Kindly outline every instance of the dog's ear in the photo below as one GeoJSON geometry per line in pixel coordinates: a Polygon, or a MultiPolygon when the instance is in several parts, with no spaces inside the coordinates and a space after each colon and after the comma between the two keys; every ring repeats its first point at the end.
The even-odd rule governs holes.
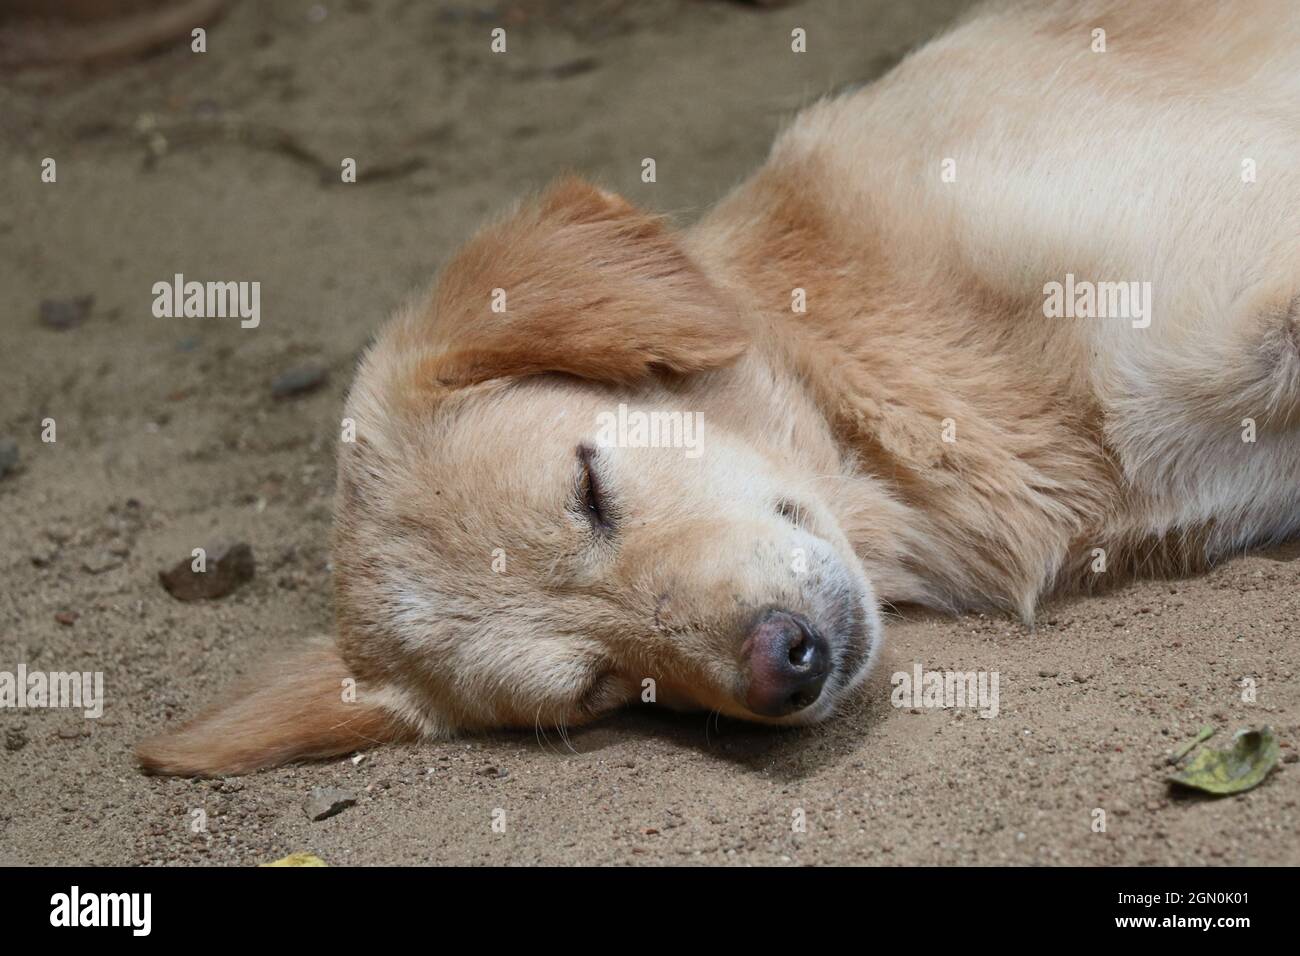
{"type": "Polygon", "coordinates": [[[241,774],[295,760],[333,756],[380,743],[415,739],[417,732],[381,703],[377,693],[356,682],[350,674],[332,642],[309,643],[293,655],[262,671],[258,676],[182,728],[141,742],[135,754],[143,769],[156,774],[205,777],[241,774]]]}
{"type": "Polygon", "coordinates": [[[421,365],[420,376],[425,384],[450,388],[502,377],[557,371],[609,383],[633,383],[657,369],[681,373],[705,370],[727,364],[744,350],[747,337],[736,309],[696,266],[662,218],[639,210],[618,196],[573,178],[561,181],[512,216],[482,231],[449,263],[438,283],[430,314],[417,317],[433,335],[434,354],[421,365]]]}

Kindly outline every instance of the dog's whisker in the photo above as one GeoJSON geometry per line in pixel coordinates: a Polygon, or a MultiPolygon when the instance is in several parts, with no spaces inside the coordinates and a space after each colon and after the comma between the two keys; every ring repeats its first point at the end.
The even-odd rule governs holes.
{"type": "Polygon", "coordinates": [[[574,755],[578,755],[578,752],[572,743],[568,728],[566,722],[561,720],[557,724],[557,731],[562,741],[569,751],[574,755]]]}

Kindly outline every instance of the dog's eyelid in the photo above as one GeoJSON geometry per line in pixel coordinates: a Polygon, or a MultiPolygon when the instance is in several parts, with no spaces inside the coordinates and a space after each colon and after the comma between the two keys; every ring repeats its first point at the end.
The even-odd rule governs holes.
{"type": "Polygon", "coordinates": [[[613,514],[609,505],[604,483],[597,467],[598,453],[595,447],[584,443],[577,446],[576,453],[581,469],[575,491],[576,511],[587,519],[596,533],[609,534],[614,530],[613,514]]]}

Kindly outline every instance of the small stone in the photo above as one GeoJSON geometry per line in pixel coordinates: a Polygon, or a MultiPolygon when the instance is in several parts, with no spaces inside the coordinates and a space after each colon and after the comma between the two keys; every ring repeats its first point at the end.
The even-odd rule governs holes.
{"type": "Polygon", "coordinates": [[[16,441],[9,437],[0,437],[0,479],[16,469],[19,461],[19,450],[16,441]]]}
{"type": "Polygon", "coordinates": [[[317,822],[336,815],[356,803],[357,797],[352,791],[331,787],[315,787],[302,807],[310,820],[317,822]]]}
{"type": "Polygon", "coordinates": [[[45,536],[51,541],[57,544],[64,544],[73,538],[73,532],[67,525],[59,524],[55,524],[46,528],[44,532],[45,536]]]}
{"type": "Polygon", "coordinates": [[[123,564],[122,559],[108,551],[100,551],[83,560],[82,567],[86,572],[93,574],[100,574],[119,567],[123,564]]]}
{"type": "Polygon", "coordinates": [[[111,554],[121,558],[129,557],[131,551],[131,547],[130,543],[120,538],[114,538],[107,543],[106,550],[111,554]]]}
{"type": "Polygon", "coordinates": [[[45,299],[40,304],[40,322],[47,327],[59,331],[65,331],[79,326],[88,319],[94,302],[94,295],[85,295],[67,299],[45,299]]]}
{"type": "Polygon", "coordinates": [[[22,728],[16,727],[12,727],[6,730],[4,744],[6,750],[12,752],[20,750],[27,744],[28,740],[22,728]]]}
{"type": "Polygon", "coordinates": [[[597,69],[600,65],[600,61],[594,57],[580,57],[556,65],[548,70],[549,74],[558,79],[565,79],[585,74],[597,69]]]}
{"type": "Polygon", "coordinates": [[[272,396],[277,399],[294,397],[312,392],[324,385],[328,378],[328,370],[322,366],[309,365],[291,369],[276,377],[271,384],[272,396]]]}
{"type": "Polygon", "coordinates": [[[1059,672],[1060,671],[1040,670],[1037,675],[1042,678],[1054,678],[1058,676],[1059,672]]]}
{"type": "Polygon", "coordinates": [[[177,600],[190,601],[222,598],[254,578],[256,568],[252,550],[249,544],[241,542],[233,544],[215,546],[207,550],[203,572],[193,570],[194,557],[185,557],[169,570],[159,572],[159,579],[163,587],[177,600]]]}
{"type": "Polygon", "coordinates": [[[64,626],[72,626],[79,619],[80,615],[77,611],[61,611],[54,615],[55,620],[60,624],[64,626]]]}

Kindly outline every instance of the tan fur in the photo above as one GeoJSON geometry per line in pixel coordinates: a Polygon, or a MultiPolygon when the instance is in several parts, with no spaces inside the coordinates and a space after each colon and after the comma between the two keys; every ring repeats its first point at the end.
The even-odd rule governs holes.
{"type": "Polygon", "coordinates": [[[228,699],[218,703],[179,731],[143,741],[136,750],[141,766],[150,773],[208,776],[244,773],[267,765],[301,758],[329,756],[415,736],[387,708],[367,700],[364,688],[350,700],[345,699],[349,674],[331,643],[312,644],[227,695],[228,699]]]}
{"type": "Polygon", "coordinates": [[[339,654],[271,681],[141,753],[148,768],[171,773],[236,772],[378,740],[506,726],[568,727],[652,694],[657,703],[763,720],[746,708],[745,636],[757,613],[776,606],[803,615],[829,636],[835,672],[815,704],[775,723],[824,719],[866,673],[882,639],[878,606],[908,601],[951,610],[1000,606],[1029,621],[1043,596],[1153,574],[1183,573],[1300,530],[1300,125],[1293,106],[1300,87],[1299,8],[1283,2],[1092,3],[996,3],[916,53],[870,88],[809,107],[779,139],[766,166],[684,233],[616,196],[569,178],[478,234],[445,269],[433,294],[401,311],[367,355],[347,402],[358,440],[340,446],[334,553],[339,654]],[[1068,272],[1088,281],[1150,281],[1156,291],[1151,323],[1045,317],[1044,291],[1068,272]],[[598,425],[622,405],[635,412],[701,415],[700,453],[625,443],[593,449],[598,425]],[[603,526],[582,510],[586,466],[607,494],[603,526]],[[368,691],[359,706],[334,699],[344,675],[368,691]],[[1093,28],[1107,28],[1109,53],[1091,51],[1093,28]],[[1260,166],[1257,183],[1239,176],[1244,156],[1260,166]],[[939,178],[944,159],[956,161],[956,182],[939,178]],[[1242,442],[1243,418],[1256,423],[1256,442],[1242,442]],[[794,289],[806,294],[807,312],[791,311],[794,289]]]}
{"type": "Polygon", "coordinates": [[[700,270],[682,252],[664,221],[573,178],[554,185],[541,200],[481,233],[466,246],[441,276],[429,313],[430,321],[415,334],[429,337],[439,350],[416,373],[431,385],[455,387],[504,376],[562,372],[605,382],[631,383],[656,368],[678,372],[700,371],[733,360],[745,346],[743,327],[733,305],[719,296],[700,270]],[[493,313],[489,289],[505,290],[508,312],[493,313]]]}

